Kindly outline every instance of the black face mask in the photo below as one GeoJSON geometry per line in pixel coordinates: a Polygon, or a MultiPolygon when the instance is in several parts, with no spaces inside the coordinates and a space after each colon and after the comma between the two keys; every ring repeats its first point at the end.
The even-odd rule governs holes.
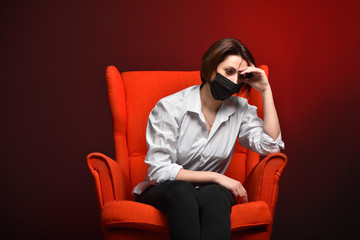
{"type": "Polygon", "coordinates": [[[236,84],[219,73],[217,73],[214,79],[210,84],[210,88],[213,98],[217,100],[222,100],[222,101],[228,98],[234,94],[239,92],[241,87],[241,84],[236,84]]]}

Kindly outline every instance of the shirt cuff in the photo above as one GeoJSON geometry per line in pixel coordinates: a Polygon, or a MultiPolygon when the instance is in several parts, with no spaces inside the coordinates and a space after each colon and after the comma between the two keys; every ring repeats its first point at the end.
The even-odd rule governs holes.
{"type": "Polygon", "coordinates": [[[266,152],[263,154],[269,153],[267,154],[273,153],[280,152],[280,150],[285,148],[285,145],[283,141],[282,140],[281,131],[277,139],[274,141],[269,135],[265,134],[262,144],[265,151],[266,152]]]}
{"type": "Polygon", "coordinates": [[[172,169],[171,168],[170,176],[170,180],[175,180],[178,173],[181,169],[182,169],[184,168],[180,165],[176,164],[175,163],[172,169]]]}

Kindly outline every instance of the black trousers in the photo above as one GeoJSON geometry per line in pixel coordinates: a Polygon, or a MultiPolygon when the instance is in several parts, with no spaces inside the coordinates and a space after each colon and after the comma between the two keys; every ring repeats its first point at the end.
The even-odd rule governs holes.
{"type": "Polygon", "coordinates": [[[164,212],[168,213],[169,221],[170,235],[172,240],[216,240],[223,240],[230,239],[231,229],[230,217],[231,209],[235,202],[232,193],[224,187],[217,184],[209,184],[196,188],[189,182],[178,180],[164,182],[158,185],[149,187],[136,198],[136,201],[151,205],[164,212]]]}

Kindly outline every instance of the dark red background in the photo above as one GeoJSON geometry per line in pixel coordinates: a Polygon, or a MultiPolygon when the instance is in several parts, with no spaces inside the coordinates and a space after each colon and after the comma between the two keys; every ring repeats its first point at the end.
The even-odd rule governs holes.
{"type": "Polygon", "coordinates": [[[1,50],[0,94],[1,102],[1,152],[1,239],[100,239],[101,233],[93,180],[86,166],[85,156],[90,152],[98,150],[114,158],[112,127],[105,80],[105,66],[114,64],[120,71],[139,70],[199,70],[202,55],[211,43],[223,37],[237,37],[252,50],[258,64],[267,64],[270,68],[270,79],[280,120],[289,162],[282,178],[273,234],[273,239],[355,239],[360,237],[358,229],[359,157],[359,83],[360,3],[355,0],[330,1],[140,1],[4,1],[0,2],[1,50]]]}

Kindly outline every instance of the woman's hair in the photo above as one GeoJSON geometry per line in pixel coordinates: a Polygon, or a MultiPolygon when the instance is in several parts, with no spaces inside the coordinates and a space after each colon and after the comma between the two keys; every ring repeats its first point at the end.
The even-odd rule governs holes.
{"type": "MultiPolygon", "coordinates": [[[[209,48],[205,53],[202,58],[201,66],[200,70],[201,80],[203,84],[212,80],[211,77],[214,72],[216,73],[218,65],[223,61],[230,55],[237,55],[242,57],[248,64],[253,63],[255,66],[255,61],[253,56],[249,50],[239,41],[237,39],[229,38],[225,38],[217,41],[209,47],[209,48]]],[[[247,83],[241,87],[240,92],[245,92],[247,96],[250,92],[251,87],[247,83]]]]}

